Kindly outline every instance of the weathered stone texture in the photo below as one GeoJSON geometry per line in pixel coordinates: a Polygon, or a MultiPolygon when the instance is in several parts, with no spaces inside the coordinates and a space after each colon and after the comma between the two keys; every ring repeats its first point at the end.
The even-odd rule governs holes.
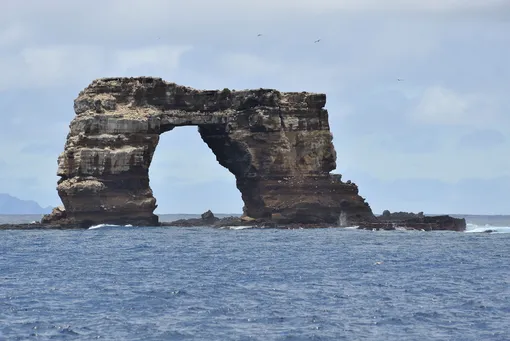
{"type": "Polygon", "coordinates": [[[59,157],[58,174],[61,178],[57,188],[66,210],[67,217],[78,222],[103,223],[157,224],[157,217],[152,213],[157,205],[149,184],[148,171],[160,135],[178,126],[196,125],[202,138],[216,156],[218,162],[234,175],[245,205],[244,214],[256,218],[269,217],[282,222],[337,222],[342,212],[343,223],[374,219],[370,207],[359,195],[356,185],[344,183],[338,177],[329,173],[336,168],[336,155],[328,122],[328,112],[324,109],[326,98],[325,94],[302,93],[285,93],[270,89],[235,91],[202,91],[166,82],[158,78],[141,77],[137,78],[107,78],[95,80],[80,93],[74,104],[76,115],[71,124],[64,152],[59,157]]]}

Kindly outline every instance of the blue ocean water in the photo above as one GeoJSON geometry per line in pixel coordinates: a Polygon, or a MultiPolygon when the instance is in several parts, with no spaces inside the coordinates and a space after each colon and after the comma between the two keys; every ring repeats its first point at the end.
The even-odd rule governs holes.
{"type": "Polygon", "coordinates": [[[276,230],[227,230],[208,228],[157,228],[104,227],[90,230],[59,230],[0,231],[0,340],[377,340],[510,340],[510,233],[473,233],[401,231],[365,231],[349,229],[276,230]]]}

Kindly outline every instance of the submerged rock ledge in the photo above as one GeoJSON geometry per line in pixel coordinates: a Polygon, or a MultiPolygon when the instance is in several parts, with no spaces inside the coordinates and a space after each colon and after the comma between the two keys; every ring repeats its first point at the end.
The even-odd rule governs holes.
{"type": "MultiPolygon", "coordinates": [[[[395,230],[399,229],[406,230],[435,231],[441,230],[458,231],[464,231],[466,228],[466,221],[462,218],[454,218],[447,215],[439,216],[425,216],[422,214],[399,212],[391,216],[382,216],[367,222],[359,222],[356,226],[357,229],[374,230],[395,230]]],[[[342,227],[338,224],[311,224],[301,223],[279,224],[273,221],[264,219],[250,219],[247,217],[229,217],[220,219],[215,217],[211,211],[203,213],[201,218],[183,219],[170,222],[162,222],[160,226],[189,227],[193,226],[195,227],[206,226],[219,228],[224,227],[249,226],[261,228],[295,229],[310,228],[335,228],[342,227]]]]}
{"type": "MultiPolygon", "coordinates": [[[[381,221],[382,222],[362,224],[355,227],[356,229],[371,230],[375,231],[384,230],[409,230],[432,231],[456,231],[460,232],[465,231],[465,222],[462,222],[463,219],[453,218],[446,216],[440,216],[438,217],[430,217],[429,222],[407,222],[393,223],[381,221]]],[[[243,221],[238,218],[228,219],[224,218],[213,224],[209,224],[190,222],[162,222],[157,226],[166,227],[209,227],[218,228],[248,226],[256,228],[275,229],[298,229],[321,228],[342,228],[337,225],[327,224],[300,224],[296,223],[286,224],[278,224],[272,221],[261,219],[257,219],[249,222],[243,221]]],[[[16,230],[67,229],[83,229],[88,227],[72,224],[51,224],[29,223],[23,224],[0,224],[0,230],[16,230]]]]}
{"type": "MultiPolygon", "coordinates": [[[[157,205],[149,184],[149,169],[160,135],[180,126],[197,126],[199,135],[215,155],[218,163],[229,170],[234,176],[244,204],[242,223],[263,224],[274,227],[286,227],[373,226],[385,227],[390,222],[383,222],[373,214],[369,204],[359,195],[357,185],[349,181],[343,182],[340,174],[330,174],[336,167],[336,156],[329,125],[325,94],[302,92],[283,92],[273,89],[241,90],[198,90],[151,77],[131,78],[104,78],[95,80],[81,92],[74,102],[75,117],[72,121],[63,152],[58,159],[58,194],[63,204],[41,220],[39,228],[85,228],[100,224],[144,226],[165,226],[154,213],[157,205]]],[[[443,224],[421,219],[410,224],[443,224]]],[[[33,224],[22,225],[31,229],[33,224]]]]}
{"type": "MultiPolygon", "coordinates": [[[[409,230],[432,231],[456,231],[461,232],[466,230],[466,222],[464,218],[454,218],[448,215],[438,216],[425,216],[420,214],[416,215],[412,213],[404,213],[408,216],[416,216],[412,218],[402,219],[402,212],[398,212],[395,216],[390,218],[382,216],[371,222],[362,222],[356,226],[351,226],[359,229],[376,231],[383,230],[409,230]]],[[[182,219],[169,222],[161,222],[156,226],[163,227],[202,227],[225,228],[248,227],[270,229],[297,229],[320,228],[340,228],[344,227],[337,224],[313,223],[289,223],[283,224],[267,219],[255,219],[247,217],[237,217],[233,216],[224,218],[217,218],[211,211],[207,211],[199,218],[182,219]]],[[[43,223],[7,224],[0,224],[0,230],[15,229],[31,230],[36,229],[81,229],[90,227],[63,221],[61,224],[43,223]]]]}

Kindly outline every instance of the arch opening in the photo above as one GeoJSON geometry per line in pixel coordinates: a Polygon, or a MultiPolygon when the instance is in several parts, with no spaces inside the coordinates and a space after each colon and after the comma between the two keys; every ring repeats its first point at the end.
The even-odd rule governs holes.
{"type": "Polygon", "coordinates": [[[157,203],[157,207],[154,213],[159,216],[161,221],[166,220],[163,216],[167,214],[190,214],[195,215],[210,210],[215,213],[232,214],[241,214],[243,204],[240,193],[236,186],[235,176],[217,161],[216,156],[201,138],[198,126],[179,126],[161,134],[149,168],[149,176],[150,186],[157,203]]]}

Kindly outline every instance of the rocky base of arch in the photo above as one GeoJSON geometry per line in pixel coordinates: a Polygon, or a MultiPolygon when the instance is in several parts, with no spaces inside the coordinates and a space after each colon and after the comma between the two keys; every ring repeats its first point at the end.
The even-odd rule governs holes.
{"type": "MultiPolygon", "coordinates": [[[[302,177],[296,178],[284,177],[279,178],[260,180],[256,183],[252,181],[243,181],[239,186],[245,202],[243,217],[249,220],[255,220],[282,225],[304,224],[322,226],[351,226],[363,222],[374,221],[370,208],[363,198],[358,195],[358,187],[352,183],[346,184],[332,177],[302,177]]],[[[84,228],[100,224],[144,226],[160,226],[158,215],[152,214],[155,201],[150,192],[143,192],[136,197],[137,201],[131,201],[129,206],[124,206],[117,204],[126,198],[122,193],[114,192],[108,192],[108,188],[101,186],[93,187],[97,190],[89,192],[81,191],[79,198],[76,192],[63,192],[69,187],[59,188],[59,193],[70,206],[79,204],[80,211],[70,213],[62,206],[53,210],[51,214],[45,216],[41,222],[47,224],[59,224],[67,226],[75,225],[84,228]],[[93,209],[99,205],[100,210],[93,209]],[[144,202],[145,206],[138,204],[144,202]]],[[[68,189],[75,191],[72,186],[68,189]]],[[[222,194],[217,194],[220,199],[222,194]]]]}

